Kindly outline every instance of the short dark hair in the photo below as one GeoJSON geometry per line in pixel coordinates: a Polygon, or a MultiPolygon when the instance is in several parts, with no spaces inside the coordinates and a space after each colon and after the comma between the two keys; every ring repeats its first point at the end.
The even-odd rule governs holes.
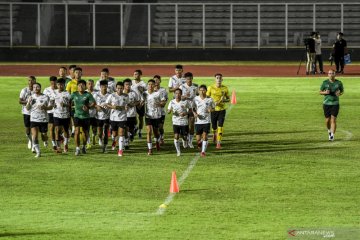
{"type": "Polygon", "coordinates": [[[123,82],[119,81],[118,83],[117,81],[116,87],[119,86],[124,86],[123,82]]]}
{"type": "Polygon", "coordinates": [[[92,79],[88,79],[88,82],[90,82],[94,83],[94,80],[92,79]]]}
{"type": "Polygon", "coordinates": [[[55,76],[50,76],[49,80],[52,81],[57,81],[57,77],[55,76]]]}
{"type": "Polygon", "coordinates": [[[79,80],[77,83],[77,85],[84,84],[86,87],[86,81],[84,80],[79,80]]]}
{"type": "Polygon", "coordinates": [[[200,84],[199,89],[202,88],[206,90],[207,92],[207,86],[205,85],[201,85],[200,84]]]}
{"type": "Polygon", "coordinates": [[[338,32],[338,35],[343,36],[344,34],[342,32],[338,32]]]}
{"type": "Polygon", "coordinates": [[[190,72],[188,72],[184,74],[184,78],[188,78],[188,77],[192,79],[193,78],[193,74],[190,72]]]}
{"type": "Polygon", "coordinates": [[[161,76],[159,75],[154,75],[153,78],[157,78],[161,80],[161,76]]]}
{"type": "Polygon", "coordinates": [[[218,76],[222,77],[223,75],[221,73],[217,73],[213,76],[215,77],[218,76]]]}
{"type": "Polygon", "coordinates": [[[178,90],[180,93],[181,94],[182,94],[182,90],[179,88],[175,90],[174,92],[175,94],[178,90]]]}
{"type": "Polygon", "coordinates": [[[63,69],[67,71],[67,68],[63,66],[62,66],[58,69],[63,69]]]}
{"type": "Polygon", "coordinates": [[[109,73],[109,69],[108,68],[104,68],[100,71],[103,72],[109,73]]]}
{"type": "Polygon", "coordinates": [[[127,78],[123,80],[123,82],[124,84],[128,82],[131,83],[132,83],[132,80],[129,78],[127,78]]]}
{"type": "Polygon", "coordinates": [[[41,84],[37,82],[36,82],[32,85],[38,85],[41,89],[41,84]]]}
{"type": "Polygon", "coordinates": [[[75,65],[71,65],[70,64],[69,69],[74,69],[78,67],[75,65]]]}
{"type": "Polygon", "coordinates": [[[183,69],[183,66],[179,64],[175,66],[175,69],[183,69]]]}
{"type": "Polygon", "coordinates": [[[31,76],[28,77],[34,81],[36,81],[36,77],[31,75],[31,76]]]}
{"type": "Polygon", "coordinates": [[[56,80],[56,83],[59,84],[65,84],[65,79],[61,78],[60,78],[56,80]]]}
{"type": "Polygon", "coordinates": [[[77,67],[73,70],[76,71],[78,70],[82,72],[82,68],[78,67],[77,67]]]}
{"type": "Polygon", "coordinates": [[[140,69],[136,69],[138,70],[133,71],[139,73],[141,75],[142,75],[142,71],[140,69]]]}
{"type": "Polygon", "coordinates": [[[107,86],[108,85],[108,81],[106,80],[102,80],[99,82],[100,86],[102,85],[106,85],[107,86]]]}
{"type": "Polygon", "coordinates": [[[155,81],[153,79],[149,79],[148,82],[149,84],[151,82],[155,84],[155,81]]]}

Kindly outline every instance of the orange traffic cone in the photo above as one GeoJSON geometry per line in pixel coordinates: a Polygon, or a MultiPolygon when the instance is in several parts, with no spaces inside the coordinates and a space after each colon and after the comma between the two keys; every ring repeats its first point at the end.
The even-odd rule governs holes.
{"type": "Polygon", "coordinates": [[[236,104],[237,102],[235,90],[233,90],[232,93],[231,100],[231,104],[236,104]]]}
{"type": "Polygon", "coordinates": [[[170,188],[170,193],[178,193],[179,191],[179,187],[177,182],[176,173],[174,170],[172,173],[172,176],[170,188]]]}

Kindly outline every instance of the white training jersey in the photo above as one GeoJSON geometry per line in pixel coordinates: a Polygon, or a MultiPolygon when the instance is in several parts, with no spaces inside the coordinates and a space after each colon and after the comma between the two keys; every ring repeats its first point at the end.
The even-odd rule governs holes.
{"type": "MultiPolygon", "coordinates": [[[[107,78],[108,83],[107,92],[111,94],[111,93],[116,92],[116,82],[114,78],[109,78],[108,80],[107,78]]],[[[100,87],[100,81],[102,81],[100,78],[96,83],[94,87],[94,88],[96,91],[100,91],[101,90],[100,87]]]]}
{"type": "Polygon", "coordinates": [[[59,92],[59,90],[55,90],[54,95],[54,108],[53,116],[57,118],[63,119],[70,118],[69,105],[71,102],[71,95],[66,91],[59,92]]]}
{"type": "Polygon", "coordinates": [[[31,95],[32,100],[30,104],[31,108],[30,109],[30,116],[31,114],[30,121],[33,122],[48,122],[48,115],[47,110],[44,110],[40,108],[43,106],[48,106],[50,101],[49,97],[47,95],[43,94],[38,95],[34,94],[31,95]]]}
{"type": "MultiPolygon", "coordinates": [[[[26,100],[27,102],[28,98],[34,93],[28,88],[30,87],[26,87],[21,90],[19,98],[22,100],[26,100]]],[[[26,109],[26,104],[22,104],[22,114],[29,115],[30,115],[30,111],[26,109]]]]}
{"type": "Polygon", "coordinates": [[[191,109],[191,103],[187,100],[182,101],[182,100],[178,102],[176,99],[174,99],[170,101],[168,105],[168,110],[172,110],[173,116],[172,114],[172,119],[173,125],[184,126],[188,125],[188,117],[187,112],[188,114],[190,107],[191,109]],[[180,115],[184,113],[186,113],[185,117],[180,115]]]}
{"type": "MultiPolygon", "coordinates": [[[[123,107],[127,105],[129,101],[128,95],[126,94],[119,95],[115,92],[110,95],[106,101],[106,103],[110,104],[114,106],[114,105],[123,107]]],[[[124,109],[121,110],[111,109],[110,116],[110,121],[126,121],[127,119],[127,111],[124,109]]]]}
{"type": "Polygon", "coordinates": [[[194,99],[198,93],[198,87],[193,84],[190,86],[189,86],[185,83],[180,86],[180,88],[182,91],[182,96],[185,96],[188,101],[190,101],[192,107],[194,107],[194,99]]]}
{"type": "MultiPolygon", "coordinates": [[[[90,108],[89,111],[89,117],[91,118],[95,118],[96,114],[96,108],[94,107],[95,108],[90,108]]],[[[93,92],[87,91],[92,94],[93,98],[94,96],[98,91],[94,89],[93,92]]]]}
{"type": "Polygon", "coordinates": [[[194,104],[195,104],[194,108],[196,109],[196,114],[197,112],[198,116],[195,120],[195,123],[198,124],[206,124],[211,122],[210,112],[208,111],[212,108],[215,108],[215,104],[212,98],[208,97],[205,97],[203,100],[200,96],[196,96],[194,99],[194,104]]]}
{"type": "Polygon", "coordinates": [[[103,107],[106,106],[106,101],[109,97],[111,94],[109,93],[103,94],[99,91],[93,95],[93,96],[95,100],[97,105],[100,106],[101,106],[101,110],[96,112],[95,118],[101,120],[105,120],[110,118],[110,109],[106,108],[108,107],[103,107]]]}
{"type": "MultiPolygon", "coordinates": [[[[129,104],[131,104],[131,105],[135,103],[136,102],[140,101],[140,97],[135,91],[131,90],[130,91],[128,94],[129,98],[129,104]]],[[[127,117],[136,117],[137,112],[136,110],[136,106],[132,106],[131,108],[129,105],[127,113],[127,117]]]]}
{"type": "Polygon", "coordinates": [[[182,86],[180,85],[185,84],[186,80],[184,77],[180,77],[179,79],[176,75],[172,75],[174,76],[170,77],[168,85],[169,89],[170,87],[173,88],[177,86],[182,86]]]}
{"type": "MultiPolygon", "coordinates": [[[[50,100],[49,105],[54,102],[55,96],[55,90],[57,89],[53,89],[50,87],[48,87],[44,89],[43,94],[47,95],[48,96],[50,100]]],[[[48,114],[52,114],[54,111],[54,109],[50,109],[52,110],[47,110],[48,114]]]]}
{"type": "Polygon", "coordinates": [[[143,94],[147,89],[147,84],[143,81],[142,80],[138,82],[137,82],[134,80],[132,80],[132,82],[131,89],[137,93],[140,97],[140,100],[143,100],[143,94]]]}
{"type": "Polygon", "coordinates": [[[145,117],[152,119],[157,119],[161,118],[161,108],[162,107],[158,106],[162,100],[162,96],[161,93],[157,92],[152,92],[151,94],[147,91],[145,92],[144,92],[143,96],[145,103],[145,117]]]}
{"type": "MultiPolygon", "coordinates": [[[[165,88],[161,87],[156,91],[160,93],[162,101],[167,101],[168,99],[168,94],[165,88]]],[[[165,106],[163,107],[161,107],[161,115],[164,116],[166,115],[165,106]]]]}

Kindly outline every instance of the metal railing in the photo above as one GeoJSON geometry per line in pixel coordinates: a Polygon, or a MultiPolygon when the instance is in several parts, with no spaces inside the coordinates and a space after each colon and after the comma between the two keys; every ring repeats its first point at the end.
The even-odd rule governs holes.
{"type": "Polygon", "coordinates": [[[299,48],[303,46],[303,39],[307,37],[310,31],[319,31],[326,34],[322,37],[324,45],[331,46],[337,32],[344,32],[348,44],[355,48],[360,45],[360,3],[221,3],[75,3],[16,3],[0,3],[0,47],[36,47],[40,48],[51,47],[69,48],[73,47],[84,48],[190,48],[269,48],[299,48]]]}

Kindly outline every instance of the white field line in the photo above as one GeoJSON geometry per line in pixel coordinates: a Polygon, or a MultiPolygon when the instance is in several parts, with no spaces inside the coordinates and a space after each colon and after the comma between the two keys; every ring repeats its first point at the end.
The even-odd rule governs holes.
{"type": "MultiPolygon", "coordinates": [[[[200,157],[200,153],[196,153],[195,157],[192,159],[187,168],[181,176],[178,181],[179,188],[185,181],[188,176],[191,172],[195,166],[200,157]]],[[[166,209],[166,207],[168,207],[173,200],[176,194],[177,193],[170,193],[166,198],[163,203],[158,208],[156,212],[156,215],[161,215],[165,213],[166,209]]],[[[234,105],[232,103],[229,108],[227,109],[227,113],[228,115],[231,111],[234,105]]]]}

